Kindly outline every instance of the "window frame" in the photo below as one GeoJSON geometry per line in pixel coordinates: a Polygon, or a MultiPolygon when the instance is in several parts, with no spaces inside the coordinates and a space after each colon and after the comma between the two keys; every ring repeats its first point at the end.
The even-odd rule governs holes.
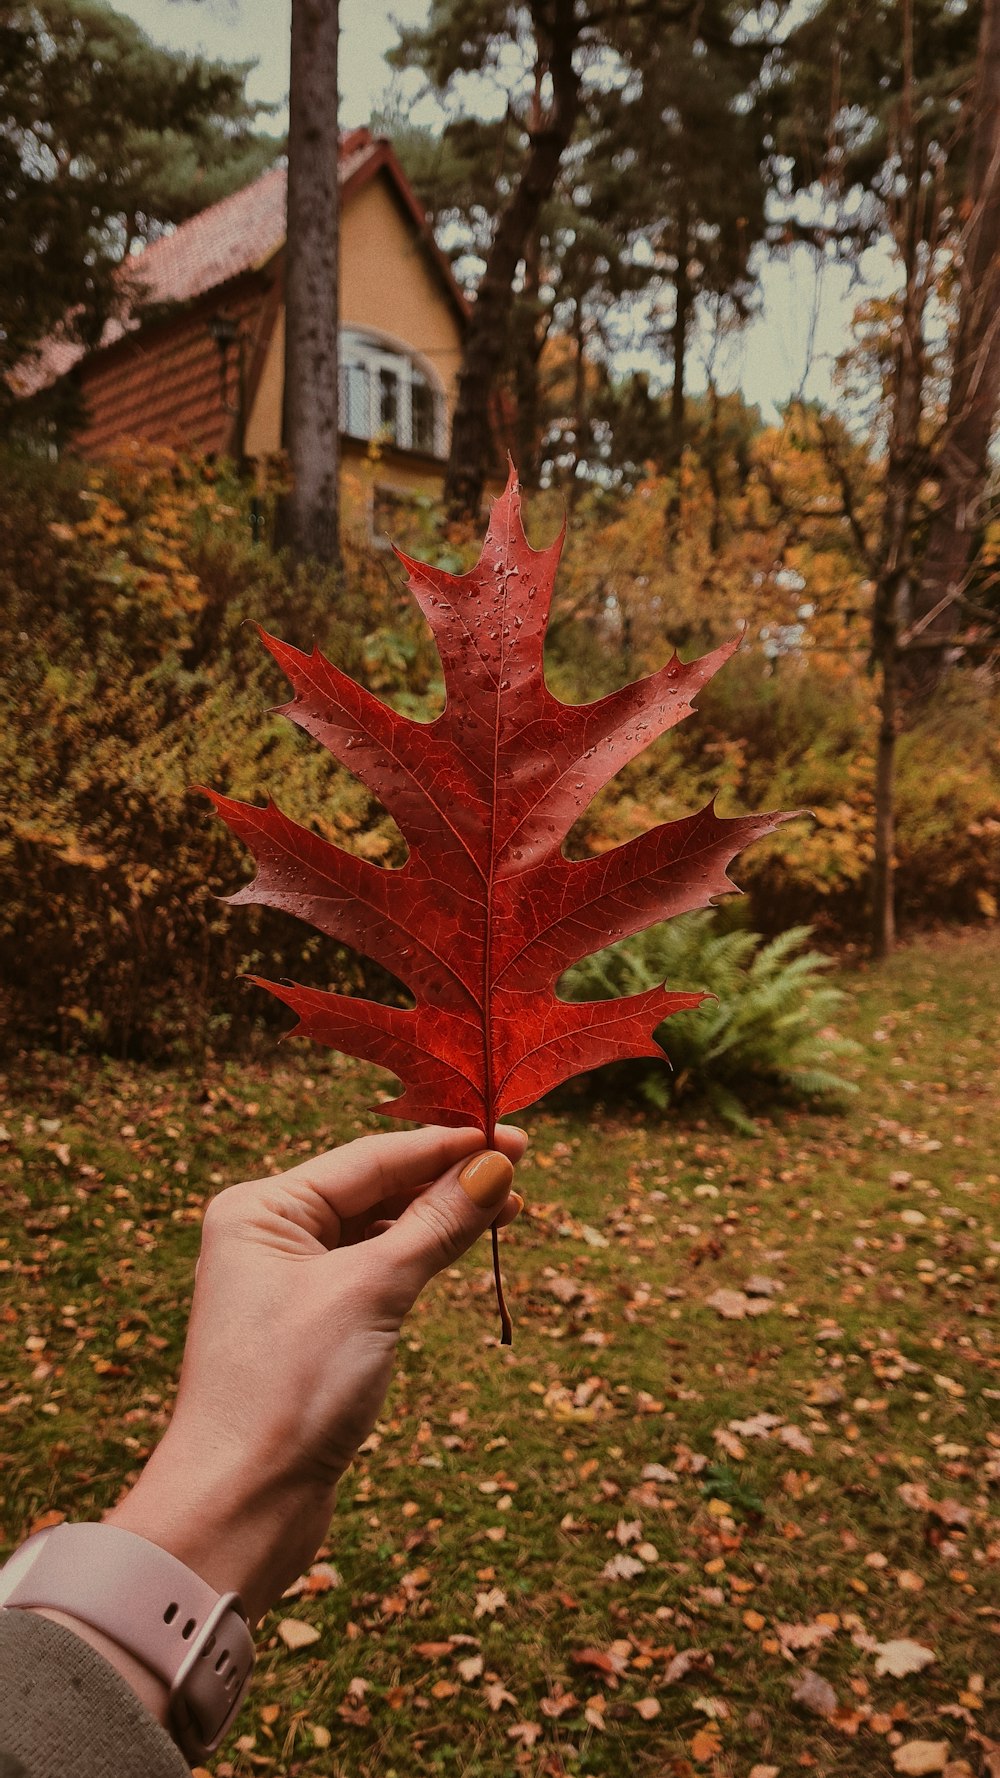
{"type": "Polygon", "coordinates": [[[339,413],[340,432],[361,442],[381,442],[443,460],[447,453],[445,396],[441,379],[425,358],[407,345],[362,328],[350,327],[340,330],[339,413]],[[428,446],[413,443],[415,430],[413,392],[415,387],[427,388],[430,397],[432,443],[428,446]],[[384,397],[383,378],[395,378],[395,424],[391,431],[381,419],[384,397]],[[355,402],[366,410],[365,430],[357,431],[353,423],[358,418],[355,402]],[[364,376],[364,394],[354,394],[358,372],[364,376]]]}

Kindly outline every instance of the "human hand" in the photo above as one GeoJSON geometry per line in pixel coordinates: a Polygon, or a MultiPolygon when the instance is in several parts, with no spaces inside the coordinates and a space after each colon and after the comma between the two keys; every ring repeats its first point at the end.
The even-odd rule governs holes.
{"type": "Polygon", "coordinates": [[[393,1357],[403,1319],[430,1277],[457,1259],[495,1221],[505,1227],[522,1207],[509,1185],[527,1138],[514,1128],[497,1130],[497,1150],[483,1150],[479,1131],[427,1128],[360,1139],[277,1176],[227,1188],[208,1205],[176,1408],[167,1432],[135,1487],[106,1518],[167,1548],[220,1591],[237,1590],[255,1624],[311,1559],[327,1531],[337,1482],[373,1425],[392,1374],[393,1357]]]}

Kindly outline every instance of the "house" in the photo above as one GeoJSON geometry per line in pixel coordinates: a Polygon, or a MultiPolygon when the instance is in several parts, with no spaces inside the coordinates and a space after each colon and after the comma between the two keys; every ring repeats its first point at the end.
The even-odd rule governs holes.
{"type": "MultiPolygon", "coordinates": [[[[88,353],[64,340],[48,341],[33,379],[35,388],[68,374],[79,382],[85,417],[72,448],[98,459],[128,436],[264,464],[282,449],[283,295],[286,173],[277,166],[144,249],[127,267],[141,288],[135,314],[109,325],[99,347],[88,353]]],[[[448,447],[467,305],[389,142],[358,128],[341,137],[340,409],[344,466],[370,458],[377,440],[377,481],[384,496],[438,490],[448,447]]]]}

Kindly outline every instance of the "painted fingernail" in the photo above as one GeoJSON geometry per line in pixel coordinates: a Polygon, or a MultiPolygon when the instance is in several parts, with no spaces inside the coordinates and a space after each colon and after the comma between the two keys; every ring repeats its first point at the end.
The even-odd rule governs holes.
{"type": "Polygon", "coordinates": [[[498,1206],[508,1197],[513,1176],[513,1166],[506,1156],[496,1151],[488,1150],[477,1155],[463,1168],[458,1177],[458,1183],[472,1202],[482,1209],[490,1209],[498,1206]]]}

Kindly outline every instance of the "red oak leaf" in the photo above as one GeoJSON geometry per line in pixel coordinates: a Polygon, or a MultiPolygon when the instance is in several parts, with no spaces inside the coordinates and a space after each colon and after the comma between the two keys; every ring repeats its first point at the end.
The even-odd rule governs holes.
{"type": "Polygon", "coordinates": [[[563,539],[538,552],[528,545],[521,523],[519,487],[512,471],[505,493],[494,504],[482,555],[472,570],[458,577],[397,554],[409,572],[411,589],[434,634],[444,671],[447,706],[431,724],[410,720],[391,709],[314,650],[311,655],[261,633],[295,690],[283,712],[369,787],[399,825],[410,851],[401,869],[385,869],[346,852],[283,815],[271,801],[263,809],[208,792],[219,813],[256,856],[257,876],[229,900],[284,909],[383,965],[409,988],[416,1004],[408,1009],[295,985],[263,984],[298,1014],[297,1033],[388,1068],[406,1090],[382,1111],[398,1117],[455,1125],[476,1124],[491,1139],[495,1123],[578,1072],[628,1057],[660,1055],[651,1033],[669,1014],[698,1006],[704,995],[657,988],[627,998],[572,1004],[556,997],[555,983],[571,963],[651,924],[702,906],[733,887],[726,868],[737,852],[790,817],[778,814],[719,819],[712,805],[588,860],[569,861],[561,844],[598,790],[641,750],[691,712],[693,697],[736,648],[735,641],[688,665],[674,657],[656,673],[588,705],[563,705],[545,687],[542,656],[552,588],[563,539]]]}

